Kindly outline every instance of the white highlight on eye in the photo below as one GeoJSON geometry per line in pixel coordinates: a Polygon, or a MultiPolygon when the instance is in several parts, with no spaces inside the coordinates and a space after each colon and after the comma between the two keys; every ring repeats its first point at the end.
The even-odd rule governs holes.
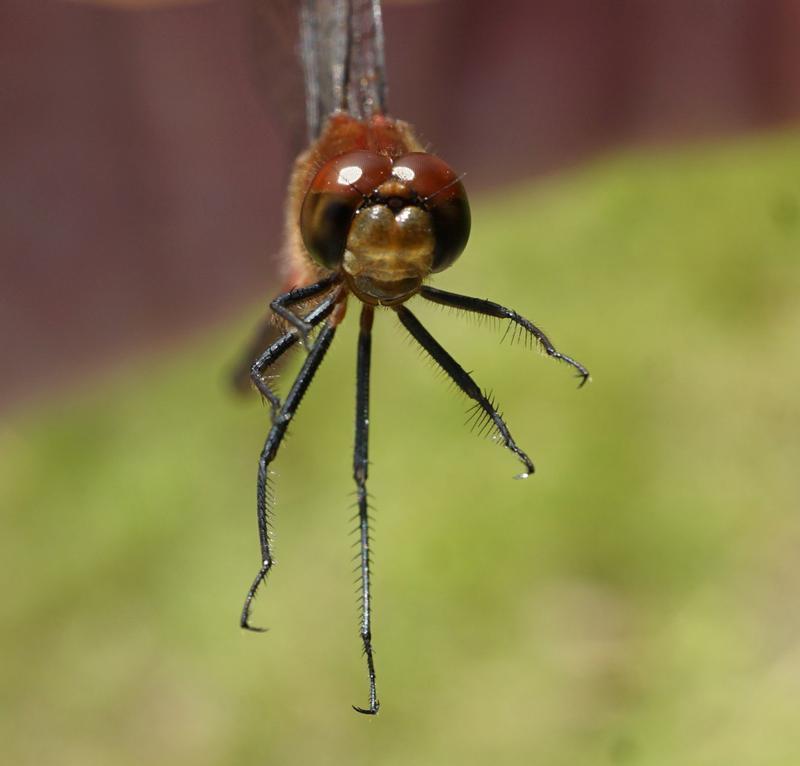
{"type": "Polygon", "coordinates": [[[412,181],[415,177],[414,171],[410,168],[406,166],[395,166],[392,171],[393,175],[402,181],[408,182],[412,181]]]}
{"type": "Polygon", "coordinates": [[[355,166],[347,166],[341,169],[339,172],[337,180],[338,184],[348,186],[354,184],[362,177],[363,173],[362,168],[355,166]]]}

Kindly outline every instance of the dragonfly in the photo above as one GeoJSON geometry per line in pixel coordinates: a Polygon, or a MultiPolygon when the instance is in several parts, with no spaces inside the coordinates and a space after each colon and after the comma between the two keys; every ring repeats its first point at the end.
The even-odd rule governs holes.
{"type": "Polygon", "coordinates": [[[360,586],[360,633],[368,679],[368,704],[352,708],[370,716],[379,712],[372,628],[370,507],[367,493],[372,329],[376,313],[394,314],[403,327],[471,402],[474,428],[493,435],[523,466],[517,478],[526,478],[534,472],[534,463],[516,443],[494,400],[430,333],[407,305],[412,298],[508,322],[508,329],[532,341],[545,354],[574,368],[581,387],[590,377],[584,365],[557,350],[545,333],[518,312],[492,301],[449,292],[427,284],[430,277],[451,268],[466,247],[472,221],[462,177],[443,160],[427,152],[410,125],[387,112],[383,27],[380,0],[300,0],[292,3],[258,0],[264,17],[274,22],[278,5],[298,15],[299,51],[304,77],[308,147],[296,158],[287,192],[285,240],[287,279],[285,290],[268,304],[276,319],[274,340],[259,349],[248,371],[251,382],[270,406],[271,425],[258,460],[256,508],[261,564],[247,592],[240,619],[242,629],[261,631],[250,621],[254,597],[274,566],[271,527],[274,496],[271,470],[289,428],[351,305],[360,312],[357,346],[353,477],[356,485],[360,586]],[[273,390],[268,371],[296,344],[307,350],[302,365],[283,399],[273,390]]]}

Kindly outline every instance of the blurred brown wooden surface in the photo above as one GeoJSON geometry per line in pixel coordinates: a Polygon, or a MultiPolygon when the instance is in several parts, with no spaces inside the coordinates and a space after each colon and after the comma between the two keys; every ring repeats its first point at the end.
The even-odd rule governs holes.
{"type": "MultiPolygon", "coordinates": [[[[247,0],[171,4],[166,8],[132,11],[50,0],[0,0],[0,341],[3,351],[0,402],[91,370],[120,354],[174,337],[274,291],[274,253],[280,240],[281,202],[289,158],[281,140],[281,121],[255,89],[248,46],[247,0]]],[[[590,2],[583,0],[444,0],[440,2],[389,6],[385,12],[391,111],[417,124],[430,146],[467,174],[470,191],[563,166],[614,145],[746,131],[795,119],[800,113],[800,4],[797,0],[697,0],[590,2]]]]}

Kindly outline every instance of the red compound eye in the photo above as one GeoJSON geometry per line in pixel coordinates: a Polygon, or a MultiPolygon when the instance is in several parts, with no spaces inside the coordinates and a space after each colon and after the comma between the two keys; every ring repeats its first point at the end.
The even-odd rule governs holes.
{"type": "Polygon", "coordinates": [[[432,271],[437,272],[449,267],[458,257],[466,245],[470,233],[471,217],[465,189],[455,173],[448,165],[436,156],[425,153],[409,153],[394,161],[392,175],[404,183],[419,197],[424,208],[432,215],[435,243],[432,271]]]}
{"type": "Polygon", "coordinates": [[[392,164],[390,158],[368,151],[354,151],[337,157],[324,164],[314,177],[303,201],[300,218],[301,234],[306,248],[315,261],[330,269],[335,269],[341,264],[353,216],[363,202],[377,187],[391,176],[392,164]]]}

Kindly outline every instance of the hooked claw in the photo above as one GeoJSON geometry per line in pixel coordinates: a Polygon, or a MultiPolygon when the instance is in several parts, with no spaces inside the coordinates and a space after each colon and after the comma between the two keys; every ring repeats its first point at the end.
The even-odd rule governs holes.
{"type": "Polygon", "coordinates": [[[376,701],[373,706],[367,709],[354,705],[352,705],[353,710],[361,714],[374,716],[379,712],[380,704],[376,701]]]}
{"type": "Polygon", "coordinates": [[[264,633],[268,631],[268,628],[251,625],[246,617],[240,621],[240,627],[245,630],[258,633],[264,633]]]}

